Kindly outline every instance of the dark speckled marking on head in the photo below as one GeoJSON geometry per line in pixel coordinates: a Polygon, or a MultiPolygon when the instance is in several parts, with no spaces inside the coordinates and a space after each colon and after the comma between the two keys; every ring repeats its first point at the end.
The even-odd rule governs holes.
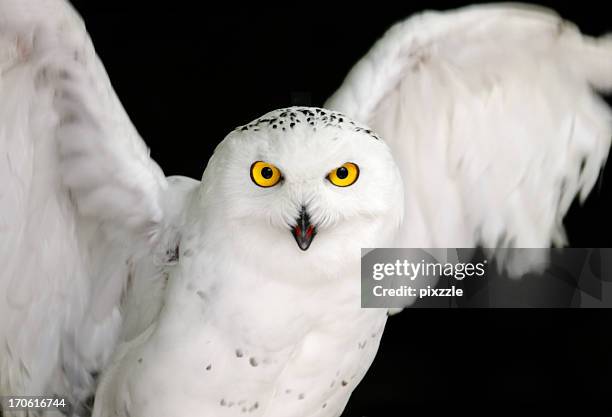
{"type": "Polygon", "coordinates": [[[300,393],[298,396],[299,401],[300,400],[303,400],[305,398],[305,394],[304,393],[300,393]]]}
{"type": "Polygon", "coordinates": [[[241,358],[244,356],[244,352],[240,349],[236,349],[235,353],[236,357],[241,358]]]}
{"type": "Polygon", "coordinates": [[[342,380],[341,385],[343,386],[347,386],[348,384],[348,382],[344,380],[342,380]]]}
{"type": "Polygon", "coordinates": [[[250,365],[257,368],[258,364],[257,360],[253,357],[252,356],[249,360],[250,365]]]}
{"type": "Polygon", "coordinates": [[[369,135],[371,137],[376,140],[380,140],[380,137],[370,129],[356,123],[340,112],[320,108],[300,107],[291,107],[274,111],[251,122],[245,125],[237,127],[234,131],[258,131],[262,128],[267,128],[276,129],[281,125],[284,132],[287,125],[289,129],[294,129],[297,123],[303,123],[312,127],[315,132],[319,128],[335,127],[369,135]]]}
{"type": "Polygon", "coordinates": [[[210,371],[212,369],[212,365],[210,364],[208,364],[205,369],[208,371],[210,371]]]}

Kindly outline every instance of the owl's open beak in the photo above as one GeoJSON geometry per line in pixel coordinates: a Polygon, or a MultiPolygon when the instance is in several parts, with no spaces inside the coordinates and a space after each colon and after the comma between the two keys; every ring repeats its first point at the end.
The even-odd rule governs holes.
{"type": "Polygon", "coordinates": [[[301,209],[299,217],[296,219],[296,223],[292,229],[292,233],[298,245],[301,250],[306,251],[310,247],[311,243],[314,238],[316,234],[316,227],[310,223],[310,218],[305,208],[301,209]]]}

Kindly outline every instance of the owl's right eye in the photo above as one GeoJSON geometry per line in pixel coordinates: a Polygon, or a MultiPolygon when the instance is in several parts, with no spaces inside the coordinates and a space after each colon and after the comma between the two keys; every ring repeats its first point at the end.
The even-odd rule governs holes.
{"type": "Polygon", "coordinates": [[[250,174],[252,181],[258,186],[266,188],[271,187],[277,184],[282,178],[281,173],[279,169],[273,165],[269,163],[261,161],[256,161],[251,165],[250,174]]]}

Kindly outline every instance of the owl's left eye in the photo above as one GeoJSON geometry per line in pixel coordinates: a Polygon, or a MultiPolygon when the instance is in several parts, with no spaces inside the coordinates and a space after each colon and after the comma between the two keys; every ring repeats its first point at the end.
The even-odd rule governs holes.
{"type": "Polygon", "coordinates": [[[351,185],[355,183],[359,176],[359,166],[352,162],[348,162],[333,170],[329,173],[327,177],[330,182],[334,185],[340,187],[346,187],[351,185]]]}
{"type": "Polygon", "coordinates": [[[271,187],[275,185],[280,181],[281,177],[281,173],[279,169],[273,165],[269,163],[261,161],[256,161],[251,165],[250,174],[252,181],[258,186],[266,188],[271,187]]]}

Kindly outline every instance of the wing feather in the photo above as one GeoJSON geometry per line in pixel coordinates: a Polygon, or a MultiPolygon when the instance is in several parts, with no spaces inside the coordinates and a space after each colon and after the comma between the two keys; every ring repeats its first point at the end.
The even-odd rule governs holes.
{"type": "Polygon", "coordinates": [[[612,116],[609,108],[595,92],[612,90],[612,38],[595,39],[580,34],[578,29],[549,10],[523,5],[480,5],[447,12],[428,12],[412,17],[390,29],[385,35],[351,71],[342,86],[326,103],[327,107],[342,111],[373,127],[392,147],[404,179],[406,211],[399,246],[434,247],[545,247],[566,242],[562,219],[577,194],[583,201],[595,183],[608,155],[612,133],[612,116]]]}
{"type": "Polygon", "coordinates": [[[92,389],[91,372],[98,370],[108,359],[118,337],[122,321],[120,302],[128,281],[130,265],[155,251],[165,229],[169,227],[164,211],[164,194],[168,186],[161,170],[151,159],[147,149],[120,103],[97,56],[81,19],[67,2],[62,0],[0,0],[0,179],[3,185],[0,194],[0,299],[0,395],[70,395],[78,404],[92,389]]]}

